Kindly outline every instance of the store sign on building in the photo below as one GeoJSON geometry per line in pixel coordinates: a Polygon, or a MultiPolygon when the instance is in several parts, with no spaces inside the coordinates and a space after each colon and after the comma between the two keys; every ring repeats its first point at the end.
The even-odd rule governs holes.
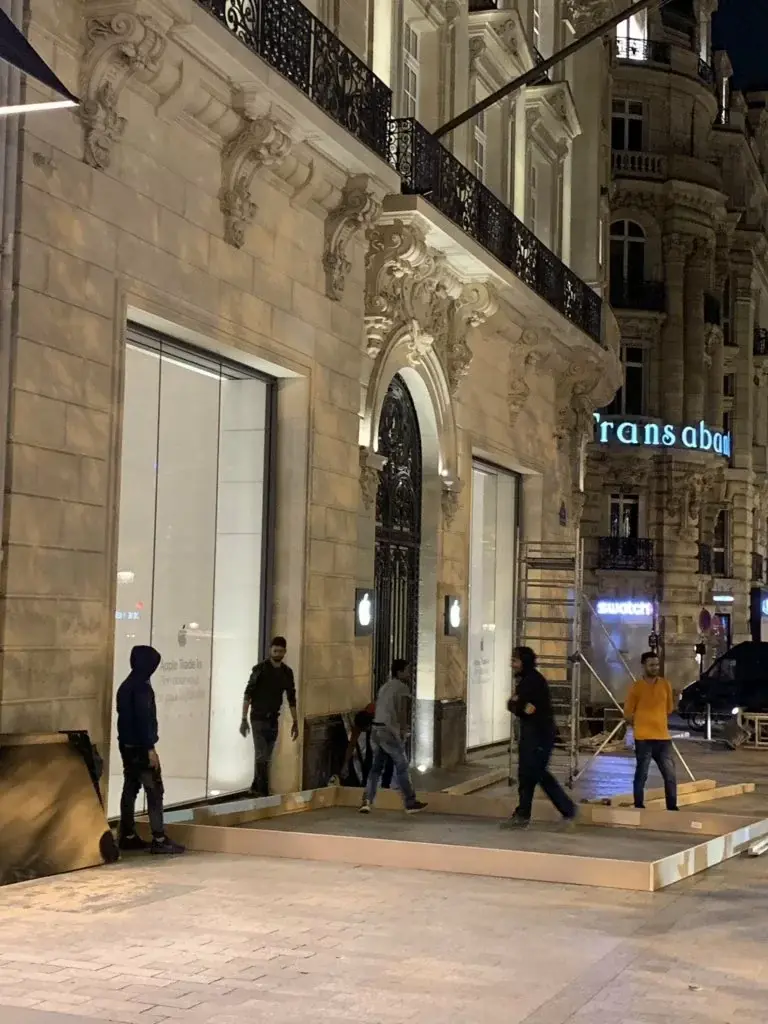
{"type": "Polygon", "coordinates": [[[732,443],[731,434],[710,430],[702,420],[697,426],[688,425],[680,427],[670,424],[641,422],[630,420],[608,419],[598,412],[594,414],[595,426],[595,442],[602,444],[617,443],[621,445],[651,448],[672,448],[713,453],[730,458],[732,451],[732,443]]]}
{"type": "Polygon", "coordinates": [[[604,617],[637,618],[653,618],[653,606],[652,602],[641,600],[630,600],[602,599],[597,602],[596,609],[599,616],[604,617]]]}

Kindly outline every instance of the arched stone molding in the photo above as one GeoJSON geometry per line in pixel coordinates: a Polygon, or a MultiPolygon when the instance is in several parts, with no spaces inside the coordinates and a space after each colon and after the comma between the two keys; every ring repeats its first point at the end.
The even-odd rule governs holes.
{"type": "Polygon", "coordinates": [[[437,353],[415,321],[396,331],[376,362],[367,387],[361,422],[359,444],[367,452],[376,453],[379,424],[383,402],[390,383],[395,374],[400,374],[408,385],[415,404],[424,443],[424,429],[433,434],[435,467],[444,487],[450,489],[458,485],[458,454],[457,431],[448,378],[437,353]]]}

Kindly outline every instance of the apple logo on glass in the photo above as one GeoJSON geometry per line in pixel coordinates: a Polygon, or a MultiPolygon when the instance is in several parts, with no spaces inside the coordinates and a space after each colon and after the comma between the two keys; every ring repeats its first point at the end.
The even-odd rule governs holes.
{"type": "Polygon", "coordinates": [[[452,629],[458,629],[461,624],[461,608],[458,600],[454,600],[450,607],[449,616],[449,624],[452,629]]]}
{"type": "Polygon", "coordinates": [[[372,620],[372,603],[369,594],[366,592],[360,600],[358,606],[358,619],[359,625],[363,628],[368,628],[372,620]]]}

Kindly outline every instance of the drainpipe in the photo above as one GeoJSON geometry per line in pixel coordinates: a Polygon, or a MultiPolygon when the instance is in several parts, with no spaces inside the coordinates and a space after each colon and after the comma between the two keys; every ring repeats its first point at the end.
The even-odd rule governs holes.
{"type": "MultiPolygon", "coordinates": [[[[0,484],[5,487],[9,425],[11,381],[11,354],[14,324],[16,319],[16,274],[17,262],[15,246],[20,178],[20,147],[21,117],[15,115],[0,117],[0,484]]],[[[21,102],[22,89],[21,72],[3,61],[0,67],[0,104],[16,104],[21,102]]],[[[0,6],[18,28],[24,27],[25,0],[0,0],[0,6]]],[[[4,499],[0,504],[0,580],[5,581],[5,559],[4,511],[5,505],[4,499]]],[[[0,672],[0,702],[2,698],[3,676],[0,672]]],[[[2,717],[0,704],[0,727],[2,717]]]]}

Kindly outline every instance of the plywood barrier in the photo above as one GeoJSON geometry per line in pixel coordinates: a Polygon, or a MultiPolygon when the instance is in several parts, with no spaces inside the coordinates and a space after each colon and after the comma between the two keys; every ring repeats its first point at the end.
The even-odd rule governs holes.
{"type": "Polygon", "coordinates": [[[0,737],[0,885],[34,879],[99,865],[117,859],[117,851],[95,783],[95,767],[87,764],[91,749],[86,733],[21,736],[7,735],[0,737]]]}
{"type": "MultiPolygon", "coordinates": [[[[705,779],[680,783],[678,785],[678,795],[679,799],[687,795],[707,790],[713,790],[718,786],[715,780],[705,779]]],[[[634,797],[632,793],[622,793],[610,797],[596,798],[583,801],[582,804],[610,806],[634,806],[634,797]]],[[[650,802],[664,798],[664,788],[647,789],[645,793],[646,805],[650,802]]]]}
{"type": "MultiPolygon", "coordinates": [[[[686,793],[679,796],[678,802],[679,806],[688,806],[711,801],[736,797],[755,791],[755,783],[740,783],[697,792],[686,793]]],[[[647,807],[665,806],[663,798],[645,802],[647,807]]]]}

